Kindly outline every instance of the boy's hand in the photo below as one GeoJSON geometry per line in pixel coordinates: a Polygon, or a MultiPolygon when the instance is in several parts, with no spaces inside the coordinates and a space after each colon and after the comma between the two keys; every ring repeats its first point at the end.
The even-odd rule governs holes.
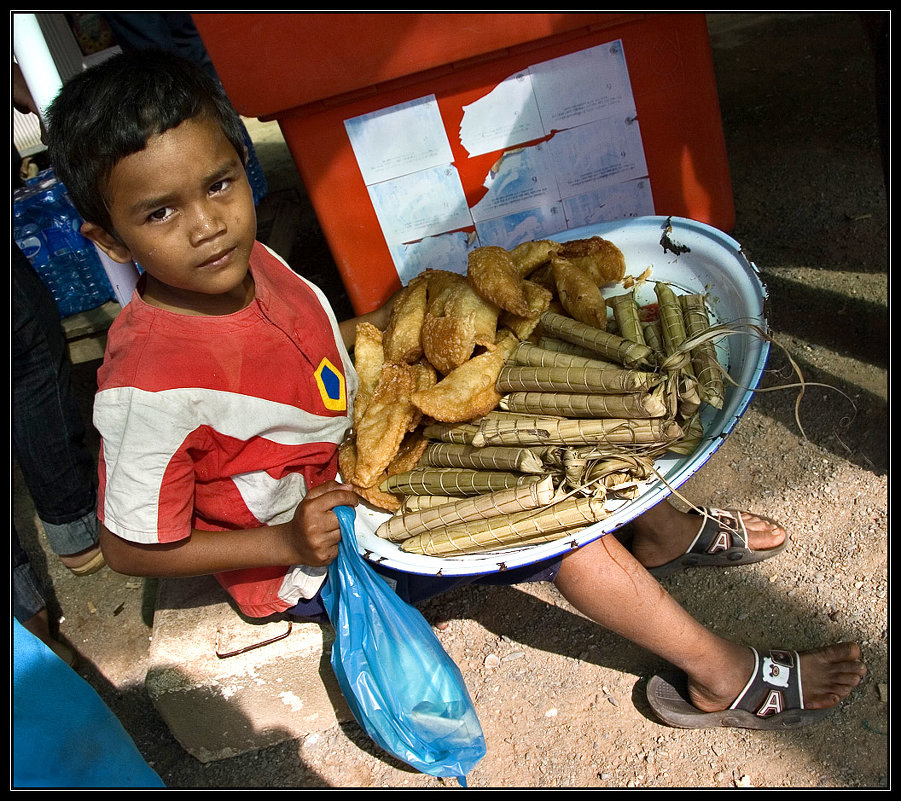
{"type": "Polygon", "coordinates": [[[356,506],[359,499],[350,486],[332,480],[309,490],[297,509],[290,525],[290,533],[294,547],[300,556],[298,563],[310,566],[326,566],[336,558],[338,553],[338,544],[341,538],[339,521],[333,510],[336,506],[356,506]]]}

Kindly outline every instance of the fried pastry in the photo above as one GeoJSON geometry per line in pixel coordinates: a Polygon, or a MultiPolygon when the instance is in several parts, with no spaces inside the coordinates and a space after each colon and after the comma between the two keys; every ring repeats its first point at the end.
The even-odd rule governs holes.
{"type": "Polygon", "coordinates": [[[548,262],[552,253],[556,252],[561,245],[551,240],[536,240],[521,243],[509,251],[512,260],[519,274],[523,277],[528,277],[535,269],[548,262]]]}
{"type": "Polygon", "coordinates": [[[357,323],[354,350],[354,359],[355,367],[358,377],[358,388],[354,403],[354,424],[358,424],[361,419],[370,398],[378,383],[384,361],[383,342],[383,332],[369,322],[357,323]]]}
{"type": "Polygon", "coordinates": [[[446,271],[429,271],[429,298],[421,336],[424,355],[441,374],[445,375],[471,357],[476,346],[493,348],[496,332],[499,309],[476,293],[464,276],[446,271]]]}
{"type": "Polygon", "coordinates": [[[474,290],[483,298],[504,310],[523,317],[530,316],[522,278],[508,251],[496,246],[482,246],[470,252],[468,260],[468,279],[474,290]]]}
{"type": "Polygon", "coordinates": [[[590,275],[580,267],[565,259],[555,255],[551,258],[551,262],[559,301],[573,319],[606,331],[607,319],[606,304],[598,286],[590,275]]]}
{"type": "Polygon", "coordinates": [[[471,357],[475,346],[475,331],[471,321],[451,316],[435,316],[430,313],[426,313],[421,332],[423,351],[426,358],[442,375],[446,375],[471,357]]]}
{"type": "Polygon", "coordinates": [[[598,236],[575,240],[560,244],[557,252],[559,256],[568,260],[588,272],[598,286],[608,283],[621,280],[625,274],[625,259],[621,250],[613,243],[598,236]]]}
{"type": "Polygon", "coordinates": [[[439,422],[463,422],[488,413],[497,406],[501,396],[495,389],[496,380],[504,363],[518,343],[518,339],[510,331],[499,334],[496,348],[476,356],[464,363],[427,390],[414,392],[412,398],[414,404],[427,416],[439,422]]]}
{"type": "Polygon", "coordinates": [[[365,487],[373,486],[381,473],[395,456],[404,437],[408,431],[415,409],[411,401],[411,396],[415,389],[415,371],[411,365],[401,362],[384,362],[378,385],[372,394],[356,430],[357,456],[355,483],[365,487]]]}
{"type": "Polygon", "coordinates": [[[423,276],[418,276],[409,282],[395,302],[383,338],[385,357],[387,361],[401,361],[414,364],[423,354],[420,335],[426,310],[427,296],[427,282],[423,276]]]}
{"type": "Polygon", "coordinates": [[[521,340],[526,340],[538,326],[540,315],[549,308],[553,296],[551,291],[540,285],[529,280],[525,280],[523,285],[530,311],[529,317],[523,317],[504,312],[499,323],[511,331],[521,340]]]}
{"type": "MultiPolygon", "coordinates": [[[[399,510],[401,505],[401,499],[397,496],[379,489],[378,484],[372,487],[363,487],[356,483],[354,478],[356,469],[357,454],[356,443],[354,437],[348,437],[340,444],[338,452],[339,471],[343,480],[353,486],[354,491],[368,503],[373,506],[393,513],[399,510]]],[[[378,483],[387,478],[387,470],[377,479],[378,483]]]]}

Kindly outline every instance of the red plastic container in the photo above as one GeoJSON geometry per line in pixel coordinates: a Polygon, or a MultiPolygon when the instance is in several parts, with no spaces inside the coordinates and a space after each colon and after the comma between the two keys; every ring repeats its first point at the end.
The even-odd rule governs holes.
{"type": "Polygon", "coordinates": [[[465,107],[485,95],[504,79],[537,63],[621,39],[641,130],[655,213],[691,218],[728,232],[734,225],[734,205],[705,15],[693,14],[196,14],[195,21],[231,100],[242,115],[278,120],[357,314],[377,308],[401,284],[347,134],[345,120],[428,95],[435,96],[469,205],[480,198],[486,174],[501,153],[470,157],[457,136],[465,107]]]}

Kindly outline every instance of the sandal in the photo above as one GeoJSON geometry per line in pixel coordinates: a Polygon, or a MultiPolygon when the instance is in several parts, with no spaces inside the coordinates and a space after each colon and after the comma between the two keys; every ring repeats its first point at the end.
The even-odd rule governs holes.
{"type": "Polygon", "coordinates": [[[62,563],[75,575],[80,577],[90,575],[102,569],[106,564],[102,552],[98,547],[94,554],[76,564],[70,564],[67,560],[74,558],[72,557],[61,557],[62,563]]]}
{"type": "Polygon", "coordinates": [[[679,728],[707,728],[730,727],[763,730],[793,729],[811,724],[827,716],[833,708],[810,710],[804,709],[799,655],[796,651],[772,650],[761,656],[754,648],[755,666],[750,681],[729,708],[718,712],[703,712],[689,702],[683,674],[681,681],[669,680],[658,675],[653,676],[647,685],[647,698],[653,710],[664,723],[679,728]]]}
{"type": "Polygon", "coordinates": [[[756,552],[747,546],[748,539],[747,532],[740,512],[709,507],[701,507],[699,511],[703,518],[697,534],[685,553],[676,559],[657,567],[649,568],[648,571],[655,577],[665,577],[692,566],[726,566],[756,563],[773,557],[782,552],[788,544],[788,534],[779,546],[756,552]]]}

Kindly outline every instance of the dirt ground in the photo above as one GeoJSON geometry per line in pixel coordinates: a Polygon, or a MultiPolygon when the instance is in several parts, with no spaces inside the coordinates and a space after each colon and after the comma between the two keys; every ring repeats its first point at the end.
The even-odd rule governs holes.
{"type": "MultiPolygon", "coordinates": [[[[447,623],[438,636],[462,669],[486,734],[487,755],[469,776],[470,788],[689,788],[742,787],[797,788],[885,788],[891,785],[889,770],[887,513],[888,439],[887,199],[877,123],[873,52],[857,14],[712,14],[710,27],[737,212],[733,234],[760,269],[770,296],[769,320],[777,341],[795,359],[810,383],[798,410],[806,439],[795,422],[796,390],[761,392],[720,450],[682,489],[693,502],[746,509],[779,519],[790,532],[791,546],[781,557],[754,566],[726,569],[696,569],[666,580],[665,587],[699,619],[723,634],[760,647],[808,648],[847,638],[860,642],[870,670],[865,682],[827,721],[799,731],[676,730],[657,723],[642,695],[648,678],[663,666],[658,659],[584,620],[550,587],[468,588],[424,606],[429,621],[447,623]]],[[[104,571],[76,580],[55,561],[35,528],[27,497],[17,479],[14,514],[40,574],[45,576],[62,634],[82,655],[78,670],[107,701],[169,788],[397,788],[458,786],[411,771],[379,751],[353,723],[239,757],[203,764],[184,752],[153,709],[144,688],[155,584],[104,571]]],[[[340,312],[349,314],[332,263],[275,122],[250,126],[272,190],[260,210],[260,237],[272,226],[274,204],[288,192],[302,205],[291,264],[330,291],[340,312]]],[[[792,380],[785,353],[774,346],[763,387],[776,387],[792,380]]],[[[88,419],[98,361],[76,367],[88,419]]]]}

